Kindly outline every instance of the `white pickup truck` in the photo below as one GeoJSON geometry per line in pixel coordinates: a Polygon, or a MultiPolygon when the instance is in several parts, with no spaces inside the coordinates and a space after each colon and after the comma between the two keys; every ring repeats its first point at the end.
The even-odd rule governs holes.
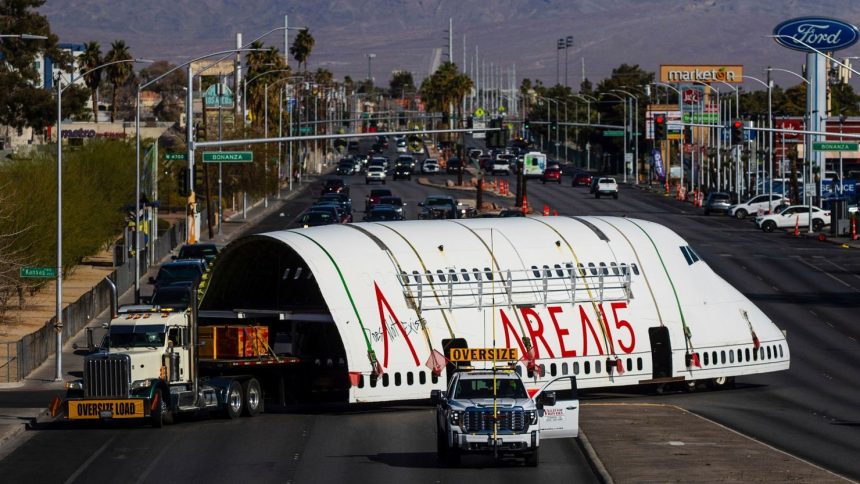
{"type": "Polygon", "coordinates": [[[599,198],[603,195],[607,196],[611,196],[616,199],[618,198],[618,184],[614,178],[606,177],[602,177],[597,181],[597,185],[595,191],[595,198],[599,198]]]}

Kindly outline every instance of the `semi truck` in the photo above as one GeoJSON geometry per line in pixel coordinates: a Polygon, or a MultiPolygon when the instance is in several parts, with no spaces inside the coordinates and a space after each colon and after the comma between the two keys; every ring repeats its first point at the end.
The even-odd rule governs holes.
{"type": "Polygon", "coordinates": [[[117,307],[115,289],[111,306],[111,318],[102,342],[84,357],[83,378],[66,383],[66,398],[55,397],[50,406],[52,416],[72,421],[134,419],[148,422],[155,428],[172,422],[177,415],[187,413],[216,413],[231,419],[243,416],[253,417],[264,410],[264,392],[269,391],[283,399],[284,382],[299,366],[299,357],[278,355],[272,350],[273,335],[268,326],[251,319],[232,319],[227,323],[215,316],[202,324],[198,319],[196,290],[189,288],[191,302],[188,309],[178,311],[153,305],[134,305],[117,307]]]}

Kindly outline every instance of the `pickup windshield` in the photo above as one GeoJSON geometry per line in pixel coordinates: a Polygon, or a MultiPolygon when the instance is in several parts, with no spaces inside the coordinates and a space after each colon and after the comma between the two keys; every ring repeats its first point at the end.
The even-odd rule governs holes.
{"type": "Polygon", "coordinates": [[[108,341],[111,347],[121,347],[125,348],[140,347],[160,347],[164,346],[165,340],[165,325],[137,325],[133,326],[123,325],[118,326],[112,326],[108,335],[108,341]]]}
{"type": "MultiPolygon", "coordinates": [[[[454,399],[478,399],[493,398],[493,379],[490,377],[487,378],[473,379],[461,379],[455,391],[454,399]]],[[[523,399],[528,398],[525,388],[519,380],[508,378],[495,379],[496,387],[495,398],[504,398],[523,399]]]]}

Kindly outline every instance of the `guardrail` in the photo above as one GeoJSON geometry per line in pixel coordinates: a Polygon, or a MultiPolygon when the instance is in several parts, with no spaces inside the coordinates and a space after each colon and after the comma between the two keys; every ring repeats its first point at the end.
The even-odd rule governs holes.
{"type": "MultiPolygon", "coordinates": [[[[0,358],[0,383],[20,381],[28,374],[56,353],[56,317],[53,317],[40,329],[24,336],[20,340],[12,342],[0,342],[6,349],[5,362],[0,358]]],[[[80,298],[63,309],[63,340],[67,341],[88,325],[91,320],[110,306],[111,292],[106,281],[103,280],[80,298]]],[[[156,263],[169,254],[175,247],[184,242],[184,221],[174,225],[158,238],[154,247],[156,263]]],[[[109,276],[115,283],[120,294],[132,287],[134,283],[134,268],[133,259],[129,259],[115,269],[109,276]]],[[[140,257],[142,275],[148,268],[147,261],[148,257],[140,257]]]]}

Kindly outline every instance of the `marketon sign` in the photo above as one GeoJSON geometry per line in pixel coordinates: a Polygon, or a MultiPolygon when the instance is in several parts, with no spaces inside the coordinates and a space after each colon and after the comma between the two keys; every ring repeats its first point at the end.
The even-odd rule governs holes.
{"type": "Polygon", "coordinates": [[[666,83],[689,83],[695,81],[707,83],[721,81],[729,83],[743,83],[743,65],[660,65],[660,81],[666,83]]]}

